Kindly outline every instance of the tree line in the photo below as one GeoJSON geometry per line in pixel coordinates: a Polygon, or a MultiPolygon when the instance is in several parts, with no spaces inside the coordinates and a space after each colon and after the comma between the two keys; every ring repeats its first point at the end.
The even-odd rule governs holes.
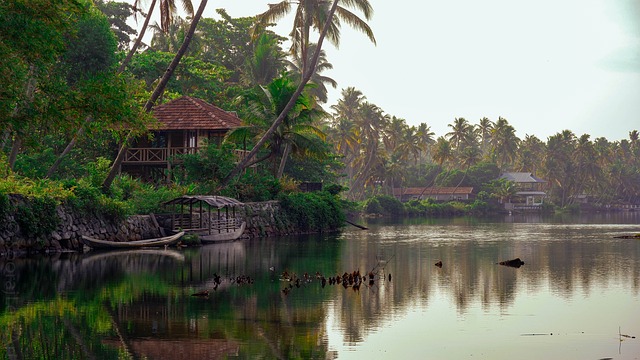
{"type": "Polygon", "coordinates": [[[411,127],[406,120],[387,114],[353,87],[344,88],[336,104],[327,105],[328,87],[336,88],[339,82],[325,74],[333,67],[322,48],[323,40],[339,44],[341,24],[346,23],[375,43],[374,33],[367,23],[374,14],[368,0],[356,0],[327,3],[319,0],[283,1],[269,6],[265,12],[252,17],[232,18],[222,9],[216,9],[220,19],[198,17],[190,0],[179,2],[189,17],[180,18],[174,1],[152,1],[147,9],[141,9],[141,4],[98,0],[42,1],[16,0],[0,4],[0,79],[4,85],[0,90],[0,170],[5,177],[16,174],[33,179],[64,179],[90,177],[94,183],[106,180],[105,162],[117,171],[116,155],[136,137],[146,136],[145,127],[154,120],[148,113],[152,106],[186,95],[202,99],[224,109],[237,112],[245,125],[228,133],[224,144],[210,144],[211,149],[183,160],[182,176],[173,176],[175,186],[187,186],[181,191],[223,192],[233,188],[237,196],[250,198],[248,189],[273,188],[271,195],[305,180],[343,185],[347,199],[358,200],[380,194],[391,194],[392,188],[421,186],[478,186],[505,171],[529,171],[549,181],[549,192],[556,205],[569,205],[577,195],[587,194],[603,202],[638,201],[640,190],[638,131],[630,131],[628,140],[610,141],[564,130],[543,141],[530,134],[521,140],[506,119],[480,119],[476,125],[461,117],[449,124],[450,132],[436,136],[426,122],[411,127]],[[288,13],[295,13],[291,34],[284,38],[269,29],[288,13]],[[253,154],[240,164],[228,154],[228,149],[242,149],[253,154]],[[184,51],[170,76],[165,73],[182,47],[184,51]],[[139,32],[128,25],[132,17],[145,21],[139,32]],[[155,10],[160,11],[160,24],[148,21],[155,10]],[[142,39],[148,29],[153,35],[147,45],[142,39]],[[257,170],[254,175],[241,172],[249,165],[257,170]]]}

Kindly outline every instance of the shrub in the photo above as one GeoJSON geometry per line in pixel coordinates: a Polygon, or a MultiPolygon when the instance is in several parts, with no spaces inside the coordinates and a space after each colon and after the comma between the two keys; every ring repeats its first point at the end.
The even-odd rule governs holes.
{"type": "Polygon", "coordinates": [[[365,213],[370,214],[382,214],[383,210],[377,198],[373,197],[375,198],[371,198],[366,201],[363,209],[365,213]]]}
{"type": "Polygon", "coordinates": [[[340,200],[335,196],[328,193],[322,190],[323,192],[282,194],[278,198],[287,219],[301,231],[321,231],[338,229],[344,224],[345,216],[341,208],[340,200]]]}
{"type": "Polygon", "coordinates": [[[29,237],[36,238],[44,237],[54,231],[60,223],[60,219],[57,215],[56,208],[57,204],[52,198],[32,198],[27,203],[18,205],[16,209],[16,221],[20,227],[22,232],[29,237]]]}
{"type": "Polygon", "coordinates": [[[365,202],[364,211],[369,214],[380,214],[391,215],[395,216],[404,214],[405,210],[404,205],[398,200],[394,197],[387,195],[379,195],[369,199],[365,202]]]}

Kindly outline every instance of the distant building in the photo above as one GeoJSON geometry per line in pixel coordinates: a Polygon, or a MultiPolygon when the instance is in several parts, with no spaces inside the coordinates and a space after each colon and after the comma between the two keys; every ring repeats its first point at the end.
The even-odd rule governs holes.
{"type": "Polygon", "coordinates": [[[473,187],[413,187],[409,188],[393,188],[393,194],[395,198],[402,202],[406,202],[412,200],[418,200],[433,199],[437,201],[464,200],[470,200],[474,198],[473,187]]]}
{"type": "Polygon", "coordinates": [[[547,196],[545,190],[547,186],[547,181],[537,177],[531,173],[525,172],[508,172],[501,175],[499,179],[505,179],[515,183],[517,190],[515,196],[511,198],[509,202],[505,204],[505,209],[510,210],[536,210],[542,207],[544,200],[547,196]]]}

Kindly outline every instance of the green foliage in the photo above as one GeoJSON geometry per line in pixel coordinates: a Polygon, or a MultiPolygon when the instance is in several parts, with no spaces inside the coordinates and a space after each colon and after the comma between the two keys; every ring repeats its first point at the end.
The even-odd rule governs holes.
{"type": "Polygon", "coordinates": [[[102,193],[99,186],[95,186],[85,179],[79,181],[71,180],[64,184],[73,191],[73,195],[67,199],[67,203],[73,208],[83,213],[103,216],[114,219],[124,219],[130,212],[130,205],[118,199],[111,198],[102,193]]]}
{"type": "Polygon", "coordinates": [[[119,199],[127,204],[129,213],[134,214],[141,214],[158,213],[164,211],[163,203],[170,200],[185,194],[186,189],[178,186],[156,186],[134,179],[127,175],[121,175],[115,179],[112,188],[113,197],[119,199]]]}
{"type": "Polygon", "coordinates": [[[74,83],[84,77],[90,77],[98,73],[113,70],[115,63],[115,55],[117,48],[117,41],[113,33],[110,28],[110,24],[105,16],[95,8],[93,8],[82,16],[76,25],[76,29],[71,36],[65,53],[63,57],[63,66],[68,68],[67,73],[67,78],[70,83],[74,83]]]}
{"type": "Polygon", "coordinates": [[[330,230],[335,230],[343,226],[345,219],[340,200],[335,196],[327,192],[323,191],[322,192],[281,194],[278,198],[282,208],[288,220],[299,230],[304,232],[307,231],[320,232],[330,230]]]}
{"type": "Polygon", "coordinates": [[[15,218],[23,234],[33,238],[40,238],[46,236],[55,230],[61,221],[56,212],[56,202],[50,198],[31,198],[24,204],[17,205],[15,218]]]}
{"type": "Polygon", "coordinates": [[[213,143],[208,143],[204,150],[194,154],[189,154],[181,156],[186,173],[186,182],[210,182],[216,184],[228,174],[233,169],[236,159],[233,152],[234,148],[233,144],[224,143],[220,146],[213,143]]]}
{"type": "Polygon", "coordinates": [[[368,214],[382,214],[383,212],[382,206],[380,204],[377,198],[374,197],[367,200],[363,208],[364,212],[368,214]]]}
{"type": "Polygon", "coordinates": [[[232,184],[222,191],[223,195],[234,197],[244,202],[251,201],[265,201],[275,199],[281,190],[281,185],[279,181],[270,174],[262,174],[251,171],[247,171],[232,184]]]}
{"type": "Polygon", "coordinates": [[[364,211],[369,214],[381,214],[394,216],[398,216],[404,214],[405,210],[403,204],[393,196],[385,195],[378,195],[374,197],[369,199],[365,203],[364,207],[364,211]]]}

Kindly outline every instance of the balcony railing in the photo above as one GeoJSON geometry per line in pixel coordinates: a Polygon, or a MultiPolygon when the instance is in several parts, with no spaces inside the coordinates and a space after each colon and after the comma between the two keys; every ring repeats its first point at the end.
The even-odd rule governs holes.
{"type": "MultiPolygon", "coordinates": [[[[128,148],[125,154],[125,157],[123,161],[124,164],[133,165],[137,164],[141,165],[146,164],[155,164],[159,165],[166,164],[170,158],[175,163],[179,163],[181,159],[177,158],[178,155],[193,154],[197,153],[200,148],[196,147],[176,147],[174,148],[128,148]]],[[[238,150],[233,150],[234,153],[238,160],[242,160],[250,151],[238,150]]]]}

